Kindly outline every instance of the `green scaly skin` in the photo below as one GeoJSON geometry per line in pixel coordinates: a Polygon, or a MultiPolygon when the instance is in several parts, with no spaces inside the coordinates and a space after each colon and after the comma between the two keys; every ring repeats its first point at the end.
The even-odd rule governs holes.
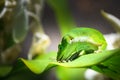
{"type": "Polygon", "coordinates": [[[78,28],[74,29],[69,32],[64,36],[63,37],[61,43],[62,44],[59,44],[58,48],[57,61],[63,62],[66,61],[64,62],[68,61],[71,61],[82,55],[92,53],[96,53],[106,49],[107,44],[106,41],[103,36],[98,30],[92,28],[88,28],[82,27],[84,28],[78,28]]]}

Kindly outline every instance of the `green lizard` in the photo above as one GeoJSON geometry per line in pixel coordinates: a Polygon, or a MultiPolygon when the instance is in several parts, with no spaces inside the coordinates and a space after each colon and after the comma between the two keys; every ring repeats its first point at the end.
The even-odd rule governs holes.
{"type": "Polygon", "coordinates": [[[59,44],[58,48],[57,61],[64,62],[73,60],[80,56],[84,54],[95,53],[97,53],[105,49],[106,49],[107,44],[106,41],[101,33],[95,29],[91,28],[87,28],[83,27],[84,28],[77,28],[72,30],[63,36],[61,43],[62,44],[59,44]]]}

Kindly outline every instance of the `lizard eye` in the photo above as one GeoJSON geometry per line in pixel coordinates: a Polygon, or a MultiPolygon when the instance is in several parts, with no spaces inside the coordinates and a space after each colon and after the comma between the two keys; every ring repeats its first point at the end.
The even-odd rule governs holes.
{"type": "Polygon", "coordinates": [[[72,40],[74,38],[72,36],[68,35],[69,39],[72,40]]]}

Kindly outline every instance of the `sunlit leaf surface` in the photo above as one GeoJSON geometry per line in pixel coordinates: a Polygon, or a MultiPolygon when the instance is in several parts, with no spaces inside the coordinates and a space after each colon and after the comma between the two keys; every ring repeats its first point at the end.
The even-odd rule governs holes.
{"type": "Polygon", "coordinates": [[[74,61],[62,63],[63,62],[57,62],[55,59],[56,54],[54,53],[52,53],[52,54],[48,56],[49,55],[45,55],[44,57],[33,60],[29,60],[21,59],[22,62],[33,72],[37,74],[39,74],[48,69],[52,67],[57,65],[65,67],[76,68],[80,68],[89,67],[100,64],[103,62],[104,62],[112,58],[113,57],[114,59],[114,55],[118,54],[119,56],[119,53],[118,53],[120,50],[120,49],[115,49],[117,50],[104,51],[101,53],[96,54],[92,54],[84,55],[74,60],[74,61]]]}

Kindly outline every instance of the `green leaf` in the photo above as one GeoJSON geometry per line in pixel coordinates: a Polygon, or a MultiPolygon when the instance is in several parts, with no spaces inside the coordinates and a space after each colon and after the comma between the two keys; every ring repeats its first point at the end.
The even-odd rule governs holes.
{"type": "Polygon", "coordinates": [[[71,14],[71,13],[68,3],[69,0],[47,0],[48,3],[55,13],[55,17],[56,16],[60,31],[62,36],[66,33],[70,31],[72,29],[76,27],[76,25],[71,14]]]}
{"type": "Polygon", "coordinates": [[[9,73],[12,69],[12,67],[10,66],[0,66],[0,77],[3,77],[7,75],[8,73],[9,75],[9,73]]]}
{"type": "Polygon", "coordinates": [[[58,79],[59,80],[85,80],[84,77],[84,72],[87,70],[84,68],[72,68],[60,67],[61,66],[57,67],[56,71],[56,75],[58,79]]]}
{"type": "MultiPolygon", "coordinates": [[[[56,52],[53,52],[48,54],[44,54],[41,56],[40,56],[33,60],[27,60],[22,58],[18,60],[17,64],[14,67],[11,72],[8,76],[7,78],[8,80],[11,79],[11,80],[16,79],[21,79],[25,78],[23,76],[23,71],[24,73],[24,74],[33,75],[33,74],[30,73],[32,72],[36,74],[40,74],[49,69],[55,66],[59,66],[68,68],[72,68],[73,69],[68,69],[66,73],[70,71],[74,71],[75,75],[76,74],[76,70],[78,70],[75,68],[80,68],[78,69],[85,68],[91,68],[97,71],[102,72],[102,73],[107,75],[110,76],[112,75],[112,78],[116,80],[119,80],[120,68],[118,67],[120,67],[119,63],[120,53],[120,49],[116,49],[114,50],[110,50],[104,51],[100,53],[83,55],[74,60],[70,62],[66,62],[62,63],[63,62],[57,62],[56,59],[56,52]],[[111,61],[113,65],[114,64],[115,65],[111,66],[111,61]],[[113,76],[115,77],[117,78],[113,78],[113,76]],[[29,73],[31,74],[28,74],[29,73]]],[[[27,80],[31,79],[30,78],[26,76],[25,79],[27,80]]],[[[64,78],[60,77],[61,76],[61,72],[60,74],[58,73],[59,78],[64,78]]],[[[68,77],[65,78],[68,79],[68,77]]],[[[72,74],[67,74],[70,75],[72,74]]],[[[74,76],[73,78],[75,79],[74,76]]],[[[32,76],[34,77],[36,76],[32,76]]],[[[72,76],[71,77],[72,79],[72,76]]]]}
{"type": "Polygon", "coordinates": [[[120,49],[119,52],[114,53],[114,55],[100,64],[95,67],[93,67],[91,68],[106,75],[114,79],[115,80],[120,80],[120,65],[119,61],[120,57],[120,49]]]}
{"type": "Polygon", "coordinates": [[[28,66],[29,69],[33,72],[37,74],[42,73],[45,69],[46,67],[47,69],[47,65],[48,66],[50,61],[48,60],[35,60],[29,61],[22,59],[21,59],[24,63],[27,67],[28,66]],[[39,64],[38,65],[38,63],[39,63],[39,64]]]}
{"type": "Polygon", "coordinates": [[[34,60],[26,60],[22,58],[20,60],[33,72],[37,74],[39,74],[48,69],[56,65],[51,63],[52,62],[56,62],[56,58],[54,57],[56,57],[56,53],[50,53],[48,54],[44,54],[40,57],[39,57],[34,60]]]}
{"type": "Polygon", "coordinates": [[[34,73],[38,74],[42,73],[42,72],[47,70],[51,68],[52,67],[56,66],[56,65],[65,67],[74,68],[82,68],[89,67],[99,64],[104,61],[110,58],[114,55],[115,55],[116,52],[120,51],[120,49],[115,49],[117,50],[104,51],[100,53],[94,54],[94,53],[92,54],[84,55],[70,62],[60,63],[62,62],[57,62],[55,58],[56,57],[56,53],[49,54],[49,57],[46,53],[46,55],[43,55],[43,57],[38,58],[34,60],[26,60],[22,58],[20,60],[34,73]]]}
{"type": "Polygon", "coordinates": [[[14,11],[13,20],[12,27],[13,25],[13,38],[16,43],[22,42],[26,36],[29,28],[28,23],[28,15],[26,10],[21,0],[21,3],[19,0],[18,3],[19,3],[14,11]]]}
{"type": "Polygon", "coordinates": [[[111,24],[118,33],[120,33],[120,20],[116,17],[113,15],[103,11],[102,9],[101,13],[104,18],[111,24]]]}

